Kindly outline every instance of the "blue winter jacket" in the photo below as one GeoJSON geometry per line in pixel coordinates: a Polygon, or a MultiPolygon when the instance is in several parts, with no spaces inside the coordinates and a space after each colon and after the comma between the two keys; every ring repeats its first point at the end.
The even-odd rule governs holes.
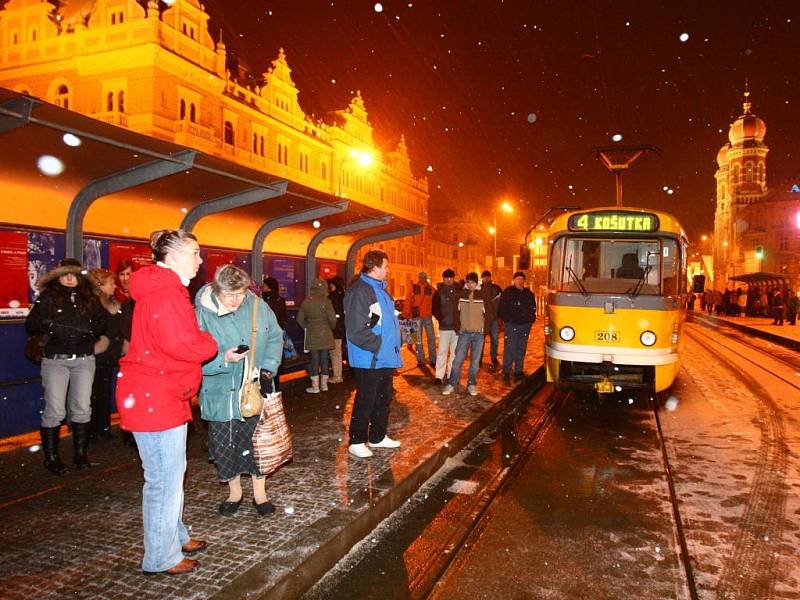
{"type": "Polygon", "coordinates": [[[372,278],[363,273],[348,290],[344,298],[345,328],[347,337],[348,359],[350,367],[371,369],[384,368],[399,368],[403,364],[400,356],[401,338],[393,298],[385,291],[386,283],[372,278]]]}

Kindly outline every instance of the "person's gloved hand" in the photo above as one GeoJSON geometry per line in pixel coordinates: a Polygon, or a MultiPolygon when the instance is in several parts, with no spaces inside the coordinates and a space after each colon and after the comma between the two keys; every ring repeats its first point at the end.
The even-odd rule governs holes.
{"type": "Polygon", "coordinates": [[[273,375],[269,370],[264,369],[260,369],[259,375],[260,393],[265,397],[274,392],[274,388],[273,375]]]}

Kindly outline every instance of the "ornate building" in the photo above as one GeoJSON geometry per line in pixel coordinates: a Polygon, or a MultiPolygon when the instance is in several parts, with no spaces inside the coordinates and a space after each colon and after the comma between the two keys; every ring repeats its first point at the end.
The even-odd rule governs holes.
{"type": "MultiPolygon", "coordinates": [[[[290,66],[282,48],[254,87],[242,85],[226,70],[227,51],[221,36],[215,43],[208,31],[208,15],[198,0],[146,1],[146,7],[135,0],[71,0],[58,8],[46,0],[10,0],[0,12],[0,85],[121,127],[195,149],[420,223],[427,224],[428,180],[413,175],[405,141],[401,136],[394,151],[382,153],[377,149],[363,98],[357,93],[347,108],[331,113],[320,121],[304,113],[298,102],[299,92],[292,79],[290,66]]],[[[425,263],[424,242],[426,234],[385,243],[394,257],[393,272],[398,281],[414,278],[425,263]]],[[[301,254],[304,250],[280,244],[283,253],[301,254]]]]}
{"type": "Polygon", "coordinates": [[[716,184],[716,208],[713,241],[714,284],[717,289],[725,289],[731,277],[758,272],[765,272],[783,275],[793,289],[797,289],[800,279],[800,187],[790,182],[778,188],[770,189],[767,184],[767,154],[769,149],[764,142],[767,124],[751,112],[752,105],[749,92],[745,92],[742,115],[731,125],[728,134],[729,142],[720,149],[717,156],[718,169],[715,174],[716,184]]]}

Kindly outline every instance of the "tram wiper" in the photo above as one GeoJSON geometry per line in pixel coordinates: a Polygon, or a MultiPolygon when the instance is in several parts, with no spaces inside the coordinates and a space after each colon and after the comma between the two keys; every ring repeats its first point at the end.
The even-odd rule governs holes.
{"type": "Polygon", "coordinates": [[[643,271],[643,273],[633,288],[630,294],[631,298],[638,296],[641,292],[643,288],[645,282],[648,276],[652,269],[652,265],[648,264],[643,271]]]}
{"type": "Polygon", "coordinates": [[[570,263],[566,268],[568,273],[575,282],[580,291],[584,296],[588,297],[588,291],[578,277],[576,273],[570,263]]]}

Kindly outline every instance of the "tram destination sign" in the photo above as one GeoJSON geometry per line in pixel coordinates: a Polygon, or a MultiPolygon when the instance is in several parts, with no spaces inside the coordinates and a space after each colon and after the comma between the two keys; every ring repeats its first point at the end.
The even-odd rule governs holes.
{"type": "Polygon", "coordinates": [[[658,231],[660,225],[658,216],[650,213],[627,211],[596,211],[592,212],[577,213],[570,216],[568,223],[569,231],[604,232],[653,232],[658,231]]]}

